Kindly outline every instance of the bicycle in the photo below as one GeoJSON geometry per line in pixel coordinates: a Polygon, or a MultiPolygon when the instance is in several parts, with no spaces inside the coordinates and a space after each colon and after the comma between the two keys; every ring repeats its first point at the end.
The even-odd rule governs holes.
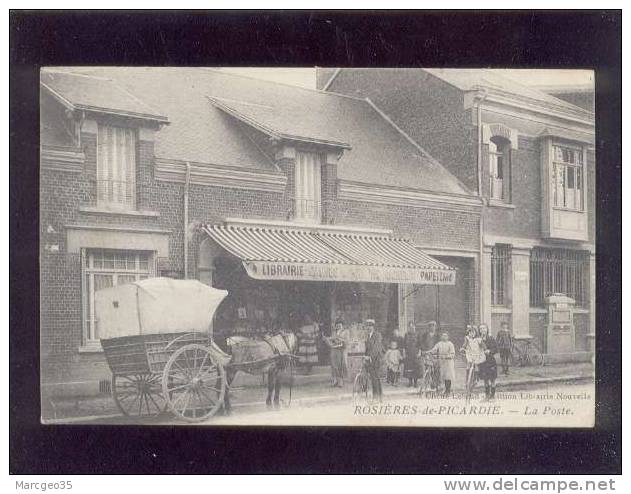
{"type": "Polygon", "coordinates": [[[368,366],[370,362],[370,357],[366,356],[362,360],[362,366],[360,371],[355,377],[353,385],[353,401],[354,405],[369,405],[373,403],[373,391],[368,366]]]}
{"type": "Polygon", "coordinates": [[[530,339],[526,340],[519,340],[519,343],[515,342],[511,350],[511,357],[514,364],[521,367],[530,366],[543,366],[545,362],[544,356],[541,352],[536,344],[530,339]]]}
{"type": "Polygon", "coordinates": [[[474,389],[478,379],[477,372],[475,368],[475,364],[472,362],[468,362],[467,364],[465,386],[465,399],[466,403],[469,403],[474,389]]]}
{"type": "Polygon", "coordinates": [[[436,369],[435,367],[436,363],[433,354],[430,352],[422,352],[421,355],[423,359],[424,367],[424,371],[418,391],[418,395],[422,397],[423,395],[427,396],[435,387],[437,380],[435,377],[436,369]]]}

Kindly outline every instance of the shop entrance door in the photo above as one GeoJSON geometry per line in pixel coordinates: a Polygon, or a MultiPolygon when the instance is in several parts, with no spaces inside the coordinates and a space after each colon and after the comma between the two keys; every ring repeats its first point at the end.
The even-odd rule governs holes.
{"type": "Polygon", "coordinates": [[[293,331],[297,331],[304,322],[305,315],[309,314],[315,322],[319,325],[321,337],[318,340],[318,357],[320,365],[327,365],[329,361],[329,350],[321,336],[330,336],[331,324],[331,310],[330,283],[326,282],[279,282],[283,284],[281,300],[281,308],[284,320],[287,321],[288,328],[293,331]]]}

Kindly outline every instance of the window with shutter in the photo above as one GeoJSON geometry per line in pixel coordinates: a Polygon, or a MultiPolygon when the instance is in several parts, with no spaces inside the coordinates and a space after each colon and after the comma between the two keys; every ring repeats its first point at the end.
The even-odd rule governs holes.
{"type": "Polygon", "coordinates": [[[320,222],[321,218],[321,157],[318,153],[298,152],[296,157],[295,172],[295,188],[294,211],[294,219],[309,222],[320,222]]]}
{"type": "Polygon", "coordinates": [[[97,202],[99,206],[118,209],[134,209],[136,205],[135,155],[136,145],[136,135],[134,129],[113,126],[99,125],[97,141],[97,202]]]}

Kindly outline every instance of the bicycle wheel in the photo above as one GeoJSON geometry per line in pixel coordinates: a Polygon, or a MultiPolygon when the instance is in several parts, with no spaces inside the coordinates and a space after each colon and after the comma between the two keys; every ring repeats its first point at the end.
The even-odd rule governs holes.
{"type": "Polygon", "coordinates": [[[527,351],[528,359],[531,365],[536,366],[544,366],[544,357],[542,353],[541,353],[536,345],[531,343],[528,347],[527,351]]]}
{"type": "Polygon", "coordinates": [[[473,365],[467,369],[467,373],[465,386],[466,396],[466,400],[467,404],[470,400],[475,384],[475,369],[473,365]]]}
{"type": "Polygon", "coordinates": [[[367,405],[372,403],[372,386],[370,385],[370,381],[367,375],[361,372],[355,377],[353,388],[353,401],[355,405],[367,405]]]}
{"type": "Polygon", "coordinates": [[[518,346],[514,345],[511,350],[511,355],[512,365],[515,366],[523,367],[525,365],[525,361],[524,354],[520,348],[518,346]]]}
{"type": "Polygon", "coordinates": [[[420,396],[427,396],[431,389],[433,383],[432,380],[432,369],[426,369],[423,376],[419,387],[418,394],[420,396]]]}

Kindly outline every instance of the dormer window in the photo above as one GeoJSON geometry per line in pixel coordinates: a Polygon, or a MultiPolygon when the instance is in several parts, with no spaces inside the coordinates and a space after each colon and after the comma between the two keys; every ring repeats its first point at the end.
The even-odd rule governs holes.
{"type": "Polygon", "coordinates": [[[295,170],[295,187],[294,210],[294,219],[300,221],[318,223],[321,221],[321,213],[322,209],[321,200],[321,176],[322,162],[321,155],[317,153],[299,151],[296,153],[295,170]]]}
{"type": "Polygon", "coordinates": [[[562,145],[553,145],[552,159],[553,169],[553,175],[554,207],[579,211],[583,211],[583,151],[579,148],[562,145]]]}
{"type": "Polygon", "coordinates": [[[136,208],[136,169],[135,165],[136,147],[136,133],[134,129],[107,125],[99,125],[97,141],[97,205],[110,209],[123,209],[130,210],[136,208]]]}
{"type": "Polygon", "coordinates": [[[492,137],[489,142],[489,167],[490,184],[489,193],[491,199],[508,202],[509,198],[509,182],[510,150],[510,141],[500,137],[492,137]]]}

